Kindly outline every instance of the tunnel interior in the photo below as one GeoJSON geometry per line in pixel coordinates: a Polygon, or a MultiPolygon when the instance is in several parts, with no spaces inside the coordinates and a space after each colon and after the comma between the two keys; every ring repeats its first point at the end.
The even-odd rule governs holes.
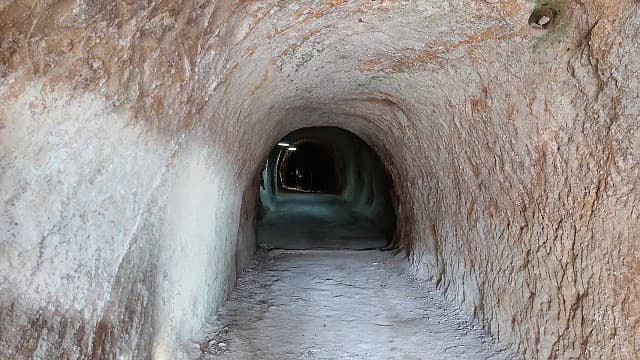
{"type": "Polygon", "coordinates": [[[284,191],[315,193],[340,193],[339,180],[336,165],[335,153],[333,147],[328,144],[301,141],[295,143],[284,152],[282,160],[278,165],[277,171],[279,188],[284,191]]]}
{"type": "MultiPolygon", "coordinates": [[[[398,248],[403,261],[392,284],[415,275],[419,283],[433,284],[452,307],[472,316],[493,339],[526,359],[640,359],[640,76],[640,0],[485,0],[424,1],[264,0],[31,1],[2,0],[0,6],[0,359],[175,359],[224,305],[233,288],[244,289],[238,275],[250,266],[258,245],[270,249],[398,248]]],[[[332,285],[353,292],[368,268],[374,275],[395,252],[351,251],[338,261],[337,251],[282,251],[330,254],[331,266],[316,256],[309,264],[326,272],[326,279],[316,279],[316,270],[298,289],[317,281],[317,295],[328,296],[332,285]],[[321,284],[355,252],[361,261],[350,278],[321,284]]],[[[370,307],[378,330],[390,329],[386,315],[407,314],[419,304],[400,303],[398,310],[370,307]]],[[[381,285],[372,281],[366,296],[352,296],[353,303],[377,297],[381,285]]],[[[291,256],[285,277],[300,269],[298,258],[291,256]]],[[[421,326],[425,340],[441,334],[436,328],[421,326]]],[[[265,344],[291,344],[287,337],[267,337],[265,344]]],[[[330,339],[340,345],[346,336],[367,331],[344,332],[330,339]]],[[[397,350],[398,343],[371,341],[397,350]]],[[[352,323],[350,311],[337,324],[352,323]]],[[[456,336],[445,336],[443,352],[456,336]]],[[[301,304],[300,320],[311,312],[301,304]]],[[[261,358],[301,358],[296,354],[261,358]]]]}
{"type": "Polygon", "coordinates": [[[391,178],[375,151],[356,135],[339,127],[319,126],[299,129],[285,136],[272,148],[261,172],[259,194],[260,202],[257,229],[258,247],[270,249],[352,249],[385,248],[390,244],[396,225],[396,215],[390,191],[392,187],[391,178]]]}

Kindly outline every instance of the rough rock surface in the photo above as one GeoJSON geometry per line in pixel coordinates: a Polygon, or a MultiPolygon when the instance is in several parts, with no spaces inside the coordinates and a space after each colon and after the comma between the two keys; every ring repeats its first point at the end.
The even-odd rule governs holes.
{"type": "Polygon", "coordinates": [[[555,16],[545,29],[530,27],[530,15],[542,1],[451,0],[447,1],[288,1],[118,0],[38,1],[0,0],[0,357],[121,358],[176,358],[179,342],[197,335],[204,319],[218,309],[237,272],[251,254],[258,173],[275,140],[303,126],[332,125],[346,128],[366,140],[380,155],[393,178],[399,226],[395,241],[409,252],[416,274],[434,282],[447,298],[478,319],[495,338],[526,358],[638,358],[640,354],[640,220],[640,101],[640,3],[633,0],[551,0],[555,16]]]}

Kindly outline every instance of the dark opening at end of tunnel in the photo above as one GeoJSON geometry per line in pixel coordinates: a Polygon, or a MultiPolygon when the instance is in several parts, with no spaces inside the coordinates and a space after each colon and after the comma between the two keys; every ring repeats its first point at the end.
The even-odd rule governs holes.
{"type": "Polygon", "coordinates": [[[392,188],[391,178],[374,150],[355,134],[337,127],[308,127],[291,132],[279,141],[270,152],[260,176],[258,221],[256,227],[258,246],[267,249],[350,249],[357,250],[386,248],[391,242],[396,226],[396,215],[390,192],[392,188]]]}
{"type": "Polygon", "coordinates": [[[334,147],[329,144],[299,141],[293,146],[287,147],[277,169],[280,188],[282,191],[297,192],[320,193],[339,193],[339,181],[336,163],[334,147]]]}

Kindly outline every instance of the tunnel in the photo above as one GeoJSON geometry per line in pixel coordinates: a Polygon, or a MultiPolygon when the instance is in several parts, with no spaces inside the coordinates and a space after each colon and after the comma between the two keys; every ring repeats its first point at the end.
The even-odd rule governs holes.
{"type": "Polygon", "coordinates": [[[260,176],[259,208],[257,228],[257,246],[267,249],[349,249],[356,250],[392,248],[396,217],[389,189],[391,189],[390,176],[383,166],[378,156],[366,143],[350,132],[334,127],[309,127],[294,131],[283,138],[273,147],[260,176]]]}
{"type": "Polygon", "coordinates": [[[325,0],[205,1],[201,0],[37,1],[4,0],[0,6],[0,359],[79,359],[312,358],[635,359],[640,357],[640,206],[640,47],[640,2],[633,0],[539,0],[363,1],[325,0]]]}

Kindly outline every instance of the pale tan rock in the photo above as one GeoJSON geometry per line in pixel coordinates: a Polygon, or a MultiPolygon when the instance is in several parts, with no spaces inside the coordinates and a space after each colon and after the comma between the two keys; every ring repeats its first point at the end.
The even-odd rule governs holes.
{"type": "Polygon", "coordinates": [[[336,125],[355,132],[377,150],[393,177],[399,227],[395,241],[409,252],[414,271],[438,284],[449,300],[475,316],[495,338],[527,358],[633,359],[640,357],[640,256],[639,251],[640,99],[640,4],[633,0],[554,1],[561,10],[549,30],[540,35],[526,22],[536,5],[528,1],[262,1],[7,1],[0,2],[0,299],[0,358],[144,358],[147,353],[158,359],[180,357],[179,343],[194,337],[206,317],[216,311],[253,248],[253,223],[257,175],[272,145],[291,130],[310,125],[336,125]]]}

